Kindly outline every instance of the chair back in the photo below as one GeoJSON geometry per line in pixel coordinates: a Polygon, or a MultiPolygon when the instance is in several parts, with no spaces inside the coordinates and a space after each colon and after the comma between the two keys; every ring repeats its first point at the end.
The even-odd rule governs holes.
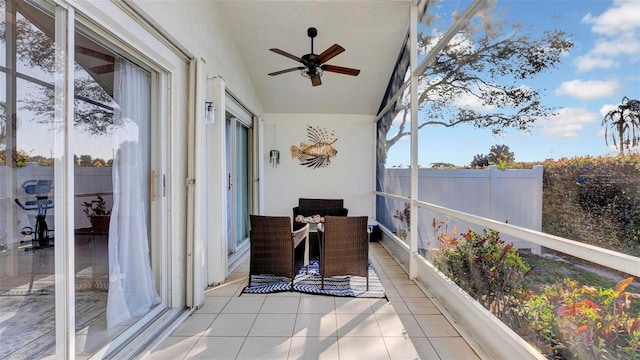
{"type": "Polygon", "coordinates": [[[251,226],[250,235],[250,267],[249,271],[250,275],[266,274],[270,274],[278,276],[284,276],[293,279],[294,275],[294,257],[292,235],[292,222],[290,217],[286,216],[272,216],[250,215],[250,222],[251,226]]]}
{"type": "Polygon", "coordinates": [[[369,242],[367,228],[367,216],[361,216],[352,217],[344,216],[326,216],[324,226],[324,239],[322,245],[322,254],[320,258],[320,270],[323,278],[338,275],[368,276],[368,258],[369,242]]]}
{"type": "Polygon", "coordinates": [[[344,199],[323,199],[303,198],[299,198],[299,202],[298,206],[294,208],[294,217],[298,215],[310,216],[315,215],[328,216],[326,215],[335,216],[347,216],[348,212],[348,209],[344,208],[344,199]]]}

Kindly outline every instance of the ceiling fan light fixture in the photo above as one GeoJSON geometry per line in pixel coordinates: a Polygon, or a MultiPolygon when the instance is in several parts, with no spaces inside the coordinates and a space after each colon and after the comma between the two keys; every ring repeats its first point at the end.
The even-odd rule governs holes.
{"type": "Polygon", "coordinates": [[[309,68],[305,68],[301,69],[301,76],[306,78],[309,79],[313,77],[318,77],[322,76],[323,72],[322,68],[316,67],[313,71],[309,68]]]}

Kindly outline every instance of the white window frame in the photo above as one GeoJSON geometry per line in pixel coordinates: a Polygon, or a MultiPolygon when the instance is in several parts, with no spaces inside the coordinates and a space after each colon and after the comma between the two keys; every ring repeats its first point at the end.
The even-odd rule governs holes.
{"type": "Polygon", "coordinates": [[[155,195],[151,208],[152,267],[162,302],[115,339],[98,350],[93,357],[104,357],[111,349],[120,348],[119,354],[134,354],[163,327],[185,310],[186,292],[184,278],[178,269],[184,269],[185,258],[177,259],[170,255],[183,250],[174,244],[181,242],[174,234],[182,231],[171,214],[172,193],[171,189],[173,165],[182,154],[175,154],[170,147],[178,135],[171,127],[172,119],[187,116],[187,104],[179,102],[181,91],[190,86],[188,76],[188,56],[152,32],[142,19],[131,16],[122,3],[110,2],[93,3],[58,0],[32,0],[39,8],[50,8],[45,1],[55,4],[55,14],[57,55],[56,74],[66,74],[56,78],[55,91],[56,106],[55,123],[64,125],[55,136],[55,156],[57,163],[55,167],[55,196],[63,201],[64,206],[55,206],[56,237],[61,240],[56,242],[55,256],[56,288],[56,358],[75,358],[75,292],[74,275],[74,250],[67,239],[73,239],[74,220],[68,209],[74,209],[73,156],[73,138],[67,135],[73,127],[74,37],[77,24],[81,24],[100,38],[93,40],[106,42],[120,54],[135,59],[137,64],[144,64],[151,73],[151,115],[154,122],[151,135],[151,169],[155,172],[152,191],[155,195]],[[128,340],[136,336],[135,344],[128,344],[128,340]]]}

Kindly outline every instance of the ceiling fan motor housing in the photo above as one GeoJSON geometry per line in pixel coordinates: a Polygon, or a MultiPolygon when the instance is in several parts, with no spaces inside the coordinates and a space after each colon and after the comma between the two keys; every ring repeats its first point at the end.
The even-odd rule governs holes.
{"type": "Polygon", "coordinates": [[[318,63],[314,61],[317,56],[316,54],[310,53],[311,54],[306,54],[302,56],[302,59],[311,65],[318,65],[318,63]]]}

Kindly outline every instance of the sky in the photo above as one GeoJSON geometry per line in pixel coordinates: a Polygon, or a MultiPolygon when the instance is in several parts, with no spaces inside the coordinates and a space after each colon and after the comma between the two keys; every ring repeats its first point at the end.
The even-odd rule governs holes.
{"type": "MultiPolygon", "coordinates": [[[[479,129],[466,125],[449,128],[431,126],[420,130],[418,164],[425,168],[437,162],[451,163],[460,166],[470,165],[475,155],[487,155],[493,145],[507,145],[514,154],[516,160],[529,162],[588,155],[597,156],[617,154],[617,150],[606,145],[602,120],[606,113],[617,106],[624,96],[634,99],[640,99],[640,0],[497,0],[497,9],[508,12],[506,16],[510,20],[533,25],[536,30],[553,29],[563,30],[570,34],[575,45],[562,59],[560,64],[531,80],[523,81],[522,85],[541,90],[543,103],[556,109],[558,115],[552,118],[539,119],[529,132],[510,130],[500,136],[493,135],[489,129],[479,129]]],[[[31,154],[47,155],[52,151],[53,141],[49,132],[38,137],[39,132],[25,124],[22,133],[31,134],[24,141],[29,142],[21,147],[31,154]],[[37,144],[39,149],[32,149],[37,144]]],[[[111,143],[109,138],[89,137],[84,136],[76,143],[78,154],[90,154],[107,159],[111,157],[111,143]],[[104,149],[105,153],[95,154],[96,149],[104,149]]],[[[410,162],[408,136],[389,150],[387,166],[407,166],[410,162]]],[[[436,9],[437,14],[450,23],[450,14],[460,5],[463,10],[472,0],[444,0],[436,9]]]]}
{"type": "MultiPolygon", "coordinates": [[[[558,115],[552,118],[538,119],[529,132],[510,130],[499,136],[493,135],[489,129],[478,129],[471,126],[458,126],[451,128],[436,126],[424,127],[419,133],[419,147],[418,164],[425,168],[437,162],[451,163],[460,166],[469,165],[475,155],[487,155],[492,145],[507,145],[514,154],[516,160],[529,162],[589,155],[593,156],[616,155],[618,151],[605,143],[603,120],[606,113],[618,106],[624,96],[633,99],[640,99],[640,0],[497,0],[497,8],[508,11],[508,20],[532,25],[537,29],[557,29],[566,31],[574,42],[573,48],[563,56],[560,64],[531,80],[523,81],[521,85],[541,89],[543,104],[555,108],[558,115]]],[[[410,163],[408,137],[389,151],[387,166],[405,166],[410,163]]],[[[445,0],[444,5],[438,10],[441,15],[451,12],[457,1],[445,0]]]]}

